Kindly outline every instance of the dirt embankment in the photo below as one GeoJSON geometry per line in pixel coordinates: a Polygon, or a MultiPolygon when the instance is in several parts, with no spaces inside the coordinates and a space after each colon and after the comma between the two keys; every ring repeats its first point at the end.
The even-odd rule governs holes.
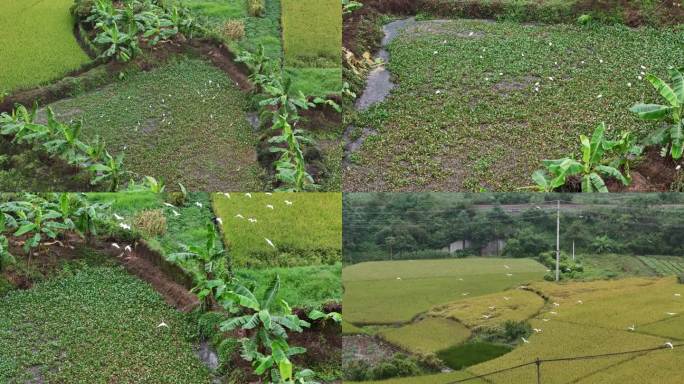
{"type": "Polygon", "coordinates": [[[6,269],[2,274],[8,282],[18,289],[30,289],[37,277],[43,279],[59,273],[65,261],[72,261],[84,258],[85,249],[93,250],[97,253],[108,256],[118,264],[122,265],[128,272],[147,282],[162,296],[168,304],[184,312],[190,311],[200,305],[197,297],[188,291],[192,286],[192,278],[180,268],[167,262],[162,255],[150,249],[144,242],[138,241],[132,243],[120,242],[114,239],[95,239],[85,240],[72,232],[56,240],[45,243],[29,257],[24,255],[22,248],[25,239],[12,239],[10,244],[11,252],[21,258],[26,264],[26,272],[11,268],[6,269]]]}

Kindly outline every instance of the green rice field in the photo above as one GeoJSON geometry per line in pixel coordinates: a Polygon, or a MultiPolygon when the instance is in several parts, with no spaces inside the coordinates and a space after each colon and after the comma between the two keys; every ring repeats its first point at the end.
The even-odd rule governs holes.
{"type": "Polygon", "coordinates": [[[89,62],[89,58],[79,45],[73,33],[73,26],[69,8],[73,4],[73,0],[39,0],[35,1],[3,0],[1,5],[0,20],[0,87],[0,99],[3,94],[25,88],[31,88],[59,78],[89,62]]]}

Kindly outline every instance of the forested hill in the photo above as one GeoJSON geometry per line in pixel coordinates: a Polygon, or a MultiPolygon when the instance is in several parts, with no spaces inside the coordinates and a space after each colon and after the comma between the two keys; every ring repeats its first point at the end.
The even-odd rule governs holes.
{"type": "Polygon", "coordinates": [[[569,253],[574,241],[576,252],[664,255],[684,255],[684,194],[655,194],[645,195],[623,194],[599,195],[519,193],[502,194],[383,193],[345,195],[343,215],[344,227],[344,259],[349,264],[367,260],[432,258],[447,257],[441,249],[452,242],[466,240],[470,241],[470,251],[458,252],[457,256],[477,254],[479,249],[497,239],[507,240],[501,254],[513,257],[533,257],[555,248],[557,200],[561,202],[561,249],[569,253]]]}

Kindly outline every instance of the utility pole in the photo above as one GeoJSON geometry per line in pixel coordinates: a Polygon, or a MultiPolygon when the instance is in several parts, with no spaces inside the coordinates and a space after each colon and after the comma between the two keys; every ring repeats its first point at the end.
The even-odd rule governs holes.
{"type": "Polygon", "coordinates": [[[572,260],[575,261],[575,240],[573,240],[572,245],[572,260]]]}
{"type": "Polygon", "coordinates": [[[558,283],[560,275],[559,277],[560,269],[559,271],[560,257],[560,200],[557,200],[557,225],[556,248],[556,264],[555,279],[558,283]]]}

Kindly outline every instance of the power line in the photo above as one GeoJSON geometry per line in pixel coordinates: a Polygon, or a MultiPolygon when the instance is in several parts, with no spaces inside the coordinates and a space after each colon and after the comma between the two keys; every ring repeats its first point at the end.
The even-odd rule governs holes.
{"type": "Polygon", "coordinates": [[[575,361],[611,357],[623,355],[645,353],[659,350],[672,349],[683,347],[684,343],[679,344],[663,345],[661,346],[636,350],[614,352],[592,355],[576,356],[546,359],[537,358],[536,360],[510,367],[493,371],[464,379],[449,382],[445,384],[453,384],[462,383],[495,375],[501,373],[514,370],[531,365],[537,365],[538,368],[537,373],[538,382],[540,382],[540,371],[539,369],[543,363],[551,363],[567,361],[575,361]]]}

